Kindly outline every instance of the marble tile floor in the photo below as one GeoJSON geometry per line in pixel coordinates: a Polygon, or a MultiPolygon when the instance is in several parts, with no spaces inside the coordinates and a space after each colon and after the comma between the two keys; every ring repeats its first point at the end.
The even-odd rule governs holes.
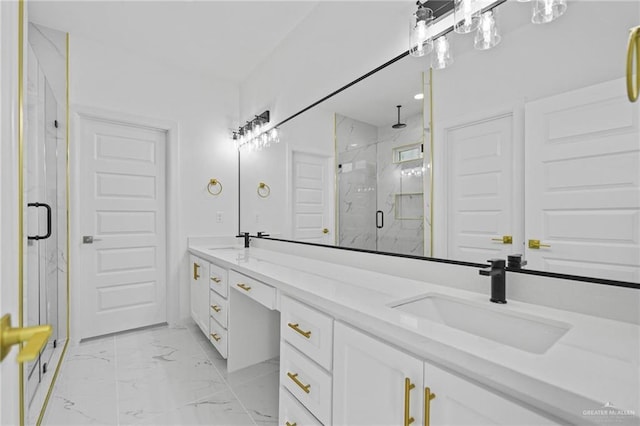
{"type": "Polygon", "coordinates": [[[195,324],[189,323],[178,327],[161,326],[118,334],[81,343],[77,346],[70,346],[45,413],[43,425],[276,425],[278,418],[278,384],[279,360],[275,359],[229,374],[226,369],[226,363],[195,324]]]}

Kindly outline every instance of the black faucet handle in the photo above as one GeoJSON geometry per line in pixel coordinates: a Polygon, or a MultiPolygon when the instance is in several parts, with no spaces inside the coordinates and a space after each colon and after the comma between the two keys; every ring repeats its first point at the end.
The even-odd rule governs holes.
{"type": "Polygon", "coordinates": [[[270,236],[271,235],[267,233],[262,231],[258,231],[260,232],[257,232],[257,236],[258,238],[270,236]]]}
{"type": "Polygon", "coordinates": [[[508,256],[508,260],[507,267],[515,269],[519,269],[527,264],[527,261],[522,259],[523,255],[521,254],[514,254],[508,256]]]}

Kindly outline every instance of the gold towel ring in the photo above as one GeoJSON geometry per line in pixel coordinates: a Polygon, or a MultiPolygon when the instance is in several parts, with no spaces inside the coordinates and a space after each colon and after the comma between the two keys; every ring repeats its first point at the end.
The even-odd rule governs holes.
{"type": "Polygon", "coordinates": [[[257,191],[258,195],[262,198],[267,198],[270,194],[270,188],[266,183],[262,182],[260,182],[258,186],[257,191]]]}
{"type": "Polygon", "coordinates": [[[640,94],[640,26],[630,29],[630,35],[628,44],[626,77],[628,98],[632,102],[636,102],[640,94]],[[635,54],[635,62],[636,80],[633,79],[634,63],[634,52],[635,54]]]}
{"type": "Polygon", "coordinates": [[[207,189],[210,194],[214,196],[215,196],[219,195],[222,191],[223,189],[222,185],[219,180],[215,179],[211,179],[208,184],[207,189]],[[219,186],[219,189],[215,192],[212,191],[212,188],[218,186],[219,186]]]}

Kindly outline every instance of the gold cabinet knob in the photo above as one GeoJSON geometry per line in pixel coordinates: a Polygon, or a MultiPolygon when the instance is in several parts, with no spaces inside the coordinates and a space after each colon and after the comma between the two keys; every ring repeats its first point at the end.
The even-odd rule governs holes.
{"type": "Polygon", "coordinates": [[[327,228],[323,228],[322,232],[324,233],[322,234],[327,234],[329,233],[329,229],[327,228]]]}

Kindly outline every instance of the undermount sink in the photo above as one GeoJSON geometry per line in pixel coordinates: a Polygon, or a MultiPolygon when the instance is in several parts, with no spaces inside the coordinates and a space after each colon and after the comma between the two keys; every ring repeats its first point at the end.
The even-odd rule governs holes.
{"type": "Polygon", "coordinates": [[[460,299],[439,294],[432,293],[415,300],[407,301],[392,305],[392,308],[454,328],[532,353],[542,354],[557,342],[570,328],[570,324],[543,318],[528,314],[518,313],[507,310],[502,306],[490,306],[488,301],[486,306],[480,303],[460,299]]]}

